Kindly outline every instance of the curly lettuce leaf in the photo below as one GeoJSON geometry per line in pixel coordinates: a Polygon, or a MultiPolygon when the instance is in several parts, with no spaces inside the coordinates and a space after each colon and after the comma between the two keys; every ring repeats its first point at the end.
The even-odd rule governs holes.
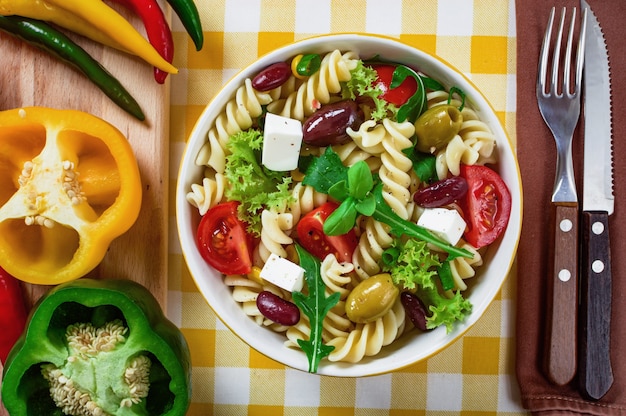
{"type": "Polygon", "coordinates": [[[293,202],[294,199],[289,189],[292,179],[289,173],[272,171],[261,165],[259,158],[263,143],[263,136],[260,131],[252,129],[247,131],[238,132],[230,137],[227,147],[231,154],[227,155],[224,175],[229,184],[225,192],[227,199],[239,201],[238,213],[241,220],[248,224],[248,231],[255,235],[260,235],[261,227],[260,213],[263,208],[275,207],[279,209],[293,202]]]}
{"type": "Polygon", "coordinates": [[[389,117],[389,111],[394,119],[398,109],[392,104],[379,97],[384,93],[376,84],[377,76],[377,72],[372,68],[359,61],[357,65],[351,72],[351,79],[344,84],[342,90],[342,97],[345,99],[350,99],[354,100],[358,97],[368,97],[372,99],[373,105],[370,117],[375,120],[380,120],[389,117]]]}
{"type": "Polygon", "coordinates": [[[472,312],[472,305],[470,301],[463,298],[460,291],[456,291],[450,298],[441,293],[435,281],[438,277],[437,270],[441,265],[439,259],[428,249],[426,241],[411,239],[404,244],[393,265],[387,266],[394,282],[399,285],[411,290],[415,290],[420,299],[427,305],[431,315],[427,319],[427,328],[432,329],[445,324],[447,332],[451,332],[455,322],[461,321],[472,312]]]}

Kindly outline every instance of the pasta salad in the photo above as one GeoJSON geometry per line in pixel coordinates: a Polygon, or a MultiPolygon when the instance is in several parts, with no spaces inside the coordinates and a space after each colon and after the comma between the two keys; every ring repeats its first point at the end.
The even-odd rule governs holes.
{"type": "Polygon", "coordinates": [[[497,163],[496,141],[492,132],[465,101],[464,92],[454,87],[448,89],[419,70],[374,57],[366,60],[353,51],[336,50],[323,54],[299,55],[286,62],[278,62],[245,80],[215,120],[195,161],[205,169],[201,183],[192,184],[186,198],[202,216],[197,232],[197,245],[204,259],[224,276],[223,280],[246,315],[260,325],[284,334],[287,347],[302,348],[309,358],[309,371],[315,371],[321,359],[354,363],[376,354],[400,337],[444,326],[448,331],[471,312],[472,304],[462,296],[488,248],[506,228],[512,204],[508,189],[492,166],[497,163]]]}

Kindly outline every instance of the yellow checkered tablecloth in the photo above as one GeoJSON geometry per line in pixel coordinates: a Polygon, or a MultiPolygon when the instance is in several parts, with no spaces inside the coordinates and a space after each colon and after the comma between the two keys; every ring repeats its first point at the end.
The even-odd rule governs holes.
{"type": "Polygon", "coordinates": [[[189,415],[334,415],[526,415],[520,403],[518,387],[514,375],[514,329],[515,273],[510,276],[499,295],[480,321],[464,336],[444,351],[428,360],[394,373],[366,378],[335,378],[304,373],[286,368],[251,349],[224,326],[208,306],[188,272],[180,251],[174,217],[174,194],[178,167],[186,139],[203,109],[229,78],[261,55],[290,42],[318,34],[346,32],[375,33],[393,37],[444,59],[470,78],[482,91],[497,111],[511,138],[515,142],[516,80],[515,12],[512,0],[197,0],[205,32],[205,47],[197,53],[177,17],[172,19],[176,46],[175,63],[181,73],[171,79],[170,242],[168,315],[183,331],[190,345],[193,365],[193,394],[189,415]]]}

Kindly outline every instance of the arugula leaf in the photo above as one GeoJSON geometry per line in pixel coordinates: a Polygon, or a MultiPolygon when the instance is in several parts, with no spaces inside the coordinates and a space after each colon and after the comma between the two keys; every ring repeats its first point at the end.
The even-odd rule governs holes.
{"type": "Polygon", "coordinates": [[[315,158],[310,162],[306,172],[303,184],[313,186],[319,192],[328,194],[331,187],[337,183],[343,181],[347,182],[348,176],[347,172],[348,168],[344,166],[338,154],[329,146],[326,148],[325,152],[322,156],[315,158]]]}
{"type": "Polygon", "coordinates": [[[449,260],[459,257],[473,258],[473,254],[469,251],[465,249],[452,246],[439,238],[426,229],[410,221],[405,220],[398,216],[385,201],[382,194],[383,183],[379,183],[375,188],[373,192],[376,199],[376,209],[372,216],[373,218],[390,226],[391,232],[397,236],[405,235],[409,237],[413,237],[431,244],[447,252],[449,260]]]}
{"type": "Polygon", "coordinates": [[[455,93],[461,96],[461,104],[458,111],[462,111],[465,105],[466,93],[465,95],[464,91],[459,88],[455,86],[454,86],[450,88],[447,103],[450,104],[453,96],[455,93]]]}
{"type": "Polygon", "coordinates": [[[434,155],[421,152],[415,150],[415,144],[411,147],[403,150],[403,152],[412,162],[413,170],[420,180],[421,182],[428,183],[432,183],[438,179],[436,168],[436,156],[434,155]]]}
{"type": "Polygon", "coordinates": [[[335,347],[323,344],[322,337],[323,321],[329,310],[337,304],[341,295],[337,292],[327,297],[325,295],[325,285],[321,277],[320,272],[321,262],[296,243],[296,250],[300,260],[300,265],[305,271],[305,280],[309,294],[305,295],[301,292],[293,292],[293,299],[295,303],[309,319],[311,328],[309,340],[298,339],[298,343],[300,347],[306,354],[309,361],[309,372],[316,373],[321,360],[332,352],[335,347]]]}

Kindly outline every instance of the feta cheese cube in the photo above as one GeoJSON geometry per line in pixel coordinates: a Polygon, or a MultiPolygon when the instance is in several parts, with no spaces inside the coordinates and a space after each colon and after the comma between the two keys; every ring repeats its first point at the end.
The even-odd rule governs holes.
{"type": "Polygon", "coordinates": [[[304,269],[298,265],[273,253],[272,253],[266,262],[260,273],[260,277],[290,292],[301,291],[304,284],[304,269]]]}
{"type": "Polygon", "coordinates": [[[302,124],[299,120],[289,118],[277,115],[271,113],[267,113],[265,118],[262,157],[262,164],[272,171],[289,171],[297,168],[300,151],[303,137],[302,124]]]}
{"type": "Polygon", "coordinates": [[[457,211],[453,209],[439,208],[427,208],[419,218],[417,224],[429,230],[451,245],[456,245],[465,231],[466,225],[465,221],[457,211]]]}

